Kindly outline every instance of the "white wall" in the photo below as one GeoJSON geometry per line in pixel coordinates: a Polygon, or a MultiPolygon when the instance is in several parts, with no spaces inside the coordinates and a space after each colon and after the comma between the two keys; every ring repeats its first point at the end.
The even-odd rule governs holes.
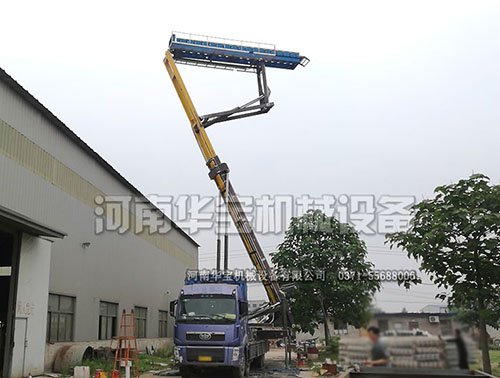
{"type": "MultiPolygon", "coordinates": [[[[119,304],[119,315],[123,309],[129,311],[135,306],[147,307],[147,338],[158,337],[158,310],[169,310],[169,301],[175,299],[183,284],[186,268],[197,268],[198,248],[185,234],[174,228],[162,235],[134,232],[133,227],[123,234],[111,231],[96,233],[95,195],[135,196],[135,192],[114,177],[9,88],[0,81],[0,130],[15,130],[27,152],[16,155],[21,149],[11,148],[14,144],[2,146],[0,138],[0,204],[35,220],[68,234],[65,238],[54,243],[51,252],[51,272],[49,289],[51,293],[76,297],[74,342],[91,341],[98,339],[100,300],[119,304]],[[44,149],[43,158],[37,160],[25,158],[34,155],[44,149]],[[90,243],[90,247],[84,249],[81,243],[90,243]]],[[[173,319],[169,319],[169,337],[173,334],[173,319]]],[[[136,207],[127,205],[123,207],[134,212],[136,207]]]]}
{"type": "Polygon", "coordinates": [[[500,329],[496,329],[490,326],[488,326],[487,329],[487,331],[491,338],[496,339],[500,339],[500,329]]]}
{"type": "MultiPolygon", "coordinates": [[[[29,332],[27,358],[36,362],[25,361],[25,374],[39,372],[35,368],[43,357],[38,344],[42,339],[45,347],[48,292],[46,282],[37,282],[50,268],[49,292],[76,297],[73,342],[95,341],[98,337],[100,300],[119,304],[118,314],[125,308],[128,312],[135,306],[147,307],[147,338],[158,338],[158,310],[169,310],[169,301],[175,299],[183,284],[186,268],[196,268],[198,263],[198,247],[190,238],[176,228],[163,235],[135,232],[133,228],[122,234],[111,231],[96,233],[96,195],[125,196],[137,196],[136,191],[113,174],[48,120],[4,83],[0,81],[0,135],[9,135],[0,140],[0,205],[68,234],[65,238],[54,242],[46,261],[34,261],[44,256],[37,254],[29,255],[27,247],[23,249],[20,277],[19,299],[25,303],[34,304],[33,314],[26,318],[22,313],[17,322],[20,332],[16,334],[16,370],[22,364],[24,333],[27,318],[29,332]],[[35,331],[33,323],[39,328],[36,337],[30,333],[35,331]],[[83,242],[91,246],[83,248],[83,242]],[[29,302],[33,296],[37,301],[29,302]]],[[[135,208],[127,204],[122,207],[135,217],[135,208]]],[[[169,319],[169,337],[173,332],[173,319],[169,319]]]]}
{"type": "Polygon", "coordinates": [[[23,234],[21,248],[19,271],[18,288],[16,300],[16,320],[14,338],[15,342],[13,354],[11,378],[26,376],[29,372],[33,375],[42,374],[44,370],[44,362],[48,301],[51,249],[52,242],[41,238],[23,234]],[[27,344],[23,343],[26,338],[27,344]]]}

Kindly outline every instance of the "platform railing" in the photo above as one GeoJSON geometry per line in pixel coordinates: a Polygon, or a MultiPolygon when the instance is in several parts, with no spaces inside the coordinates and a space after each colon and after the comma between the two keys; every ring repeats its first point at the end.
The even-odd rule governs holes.
{"type": "MultiPolygon", "coordinates": [[[[203,35],[193,33],[189,33],[174,31],[172,36],[175,36],[175,42],[181,44],[186,44],[186,43],[177,41],[179,38],[183,39],[200,41],[209,43],[222,44],[223,46],[228,45],[232,45],[244,47],[257,48],[259,54],[274,56],[276,56],[276,48],[275,44],[264,43],[242,40],[203,35]],[[259,51],[262,50],[270,50],[270,53],[263,52],[259,51]]],[[[230,49],[223,47],[216,47],[219,49],[231,51],[234,51],[234,49],[230,49]]],[[[186,45],[196,45],[188,43],[186,45]]]]}

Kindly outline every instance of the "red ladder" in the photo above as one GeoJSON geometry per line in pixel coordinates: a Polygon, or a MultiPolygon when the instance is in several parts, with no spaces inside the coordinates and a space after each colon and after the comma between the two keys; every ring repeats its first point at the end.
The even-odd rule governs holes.
{"type": "Polygon", "coordinates": [[[130,373],[131,367],[135,376],[139,378],[138,363],[138,354],[136,334],[135,321],[134,312],[128,313],[127,314],[124,309],[121,317],[120,328],[117,340],[117,345],[113,367],[112,378],[118,378],[120,375],[120,371],[122,367],[125,369],[125,374],[126,378],[130,378],[130,373]]]}

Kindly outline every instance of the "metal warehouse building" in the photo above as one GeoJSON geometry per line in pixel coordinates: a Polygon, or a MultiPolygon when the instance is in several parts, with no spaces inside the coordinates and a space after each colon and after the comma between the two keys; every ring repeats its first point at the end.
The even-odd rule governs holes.
{"type": "Polygon", "coordinates": [[[162,214],[133,186],[48,110],[7,74],[0,69],[0,371],[3,377],[18,377],[50,371],[62,350],[90,346],[110,346],[110,339],[117,335],[121,311],[134,309],[140,348],[150,344],[159,347],[167,344],[173,330],[168,318],[168,305],[182,285],[186,269],[197,267],[198,247],[196,242],[162,214]],[[143,207],[161,217],[168,225],[169,231],[152,233],[146,226],[139,232],[137,227],[99,232],[97,225],[114,217],[117,211],[133,225],[140,223],[136,208],[123,201],[111,211],[100,205],[103,200],[119,196],[138,198],[143,207]]]}

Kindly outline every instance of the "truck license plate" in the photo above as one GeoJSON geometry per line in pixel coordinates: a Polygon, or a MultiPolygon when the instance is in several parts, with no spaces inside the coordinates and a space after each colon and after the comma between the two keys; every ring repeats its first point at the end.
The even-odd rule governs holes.
{"type": "Polygon", "coordinates": [[[212,361],[212,357],[210,356],[199,356],[198,359],[198,361],[203,362],[210,362],[212,361]]]}

